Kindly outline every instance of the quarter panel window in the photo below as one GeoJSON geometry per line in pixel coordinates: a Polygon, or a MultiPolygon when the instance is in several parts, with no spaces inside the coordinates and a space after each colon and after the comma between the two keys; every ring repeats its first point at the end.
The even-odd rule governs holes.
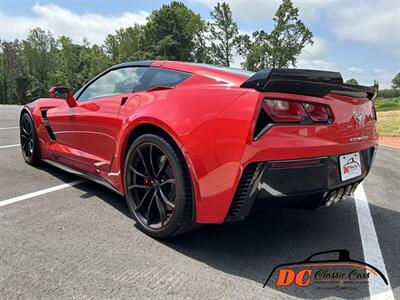
{"type": "Polygon", "coordinates": [[[140,79],[149,67],[126,67],[110,71],[99,78],[87,87],[79,97],[78,100],[83,101],[106,97],[121,94],[134,92],[135,86],[139,83],[140,79]]]}
{"type": "Polygon", "coordinates": [[[139,84],[133,89],[136,91],[145,91],[154,87],[161,86],[165,86],[170,87],[175,86],[191,76],[191,74],[175,70],[164,69],[156,67],[149,67],[145,74],[141,77],[139,84]]]}
{"type": "Polygon", "coordinates": [[[165,69],[161,69],[151,68],[155,71],[154,75],[148,84],[148,88],[150,88],[158,86],[174,86],[181,82],[187,78],[190,77],[190,74],[182,72],[171,70],[165,69]]]}

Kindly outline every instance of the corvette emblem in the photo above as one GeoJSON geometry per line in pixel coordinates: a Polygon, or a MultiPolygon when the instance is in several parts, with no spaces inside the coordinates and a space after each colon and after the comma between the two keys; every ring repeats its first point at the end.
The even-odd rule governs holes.
{"type": "Polygon", "coordinates": [[[352,113],[353,117],[358,124],[361,125],[364,123],[365,115],[364,115],[360,112],[359,112],[353,108],[352,111],[352,113]]]}

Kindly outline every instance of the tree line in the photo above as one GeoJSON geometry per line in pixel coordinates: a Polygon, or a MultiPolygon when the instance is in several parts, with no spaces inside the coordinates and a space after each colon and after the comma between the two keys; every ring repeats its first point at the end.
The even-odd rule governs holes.
{"type": "Polygon", "coordinates": [[[306,45],[313,43],[311,32],[299,18],[299,11],[290,0],[283,0],[273,19],[274,27],[270,33],[263,30],[253,32],[251,35],[240,33],[228,3],[218,3],[210,13],[210,20],[206,21],[199,15],[180,2],[172,2],[152,11],[144,25],[134,24],[130,27],[120,29],[106,37],[102,45],[92,45],[86,39],[80,44],[74,43],[68,36],[55,37],[51,32],[38,28],[31,29],[25,40],[0,41],[0,103],[25,103],[47,95],[48,88],[54,85],[65,85],[76,91],[87,81],[111,65],[125,61],[154,59],[199,62],[227,66],[231,66],[235,53],[243,58],[243,68],[255,71],[268,67],[296,67],[296,59],[306,45]]]}
{"type": "MultiPolygon", "coordinates": [[[[290,0],[283,0],[272,20],[274,25],[272,31],[259,30],[250,34],[241,34],[227,3],[218,3],[210,12],[210,18],[208,22],[181,2],[171,2],[152,12],[144,25],[134,24],[130,27],[120,29],[106,37],[102,45],[91,45],[85,38],[81,44],[75,43],[68,36],[55,37],[51,32],[38,28],[31,29],[25,40],[0,41],[0,103],[26,103],[40,97],[47,96],[49,87],[56,85],[65,85],[76,91],[87,81],[111,65],[127,61],[153,59],[189,61],[228,66],[232,64],[235,54],[243,58],[242,68],[254,71],[269,67],[296,67],[296,59],[307,44],[313,44],[312,34],[299,17],[299,11],[290,0]]],[[[400,95],[400,73],[393,79],[393,90],[382,91],[382,95],[400,95]]],[[[350,79],[346,83],[357,84],[356,79],[350,79]]]]}
{"type": "MultiPolygon", "coordinates": [[[[244,69],[255,71],[269,67],[296,67],[297,58],[305,46],[313,43],[313,35],[299,17],[299,11],[290,0],[283,0],[272,19],[274,25],[272,31],[258,30],[250,34],[241,34],[227,3],[218,3],[210,12],[209,21],[204,20],[201,16],[190,9],[183,3],[174,1],[155,10],[149,15],[144,25],[134,24],[130,27],[120,29],[106,37],[102,45],[92,45],[85,38],[81,44],[75,43],[68,36],[55,37],[51,32],[38,28],[31,29],[25,40],[0,41],[0,103],[27,103],[37,98],[47,96],[49,87],[56,85],[65,85],[76,91],[90,79],[111,65],[126,61],[154,59],[187,61],[213,64],[230,67],[236,54],[242,57],[244,69]]],[[[393,81],[393,88],[400,88],[400,73],[393,81]]],[[[347,83],[358,83],[354,78],[347,83]]]]}
{"type": "MultiPolygon", "coordinates": [[[[381,98],[395,98],[400,97],[400,73],[397,73],[395,77],[393,78],[391,82],[392,84],[391,88],[387,89],[382,89],[378,91],[378,97],[381,98]]],[[[344,83],[349,84],[357,85],[359,84],[357,80],[353,78],[349,79],[344,83]]]]}

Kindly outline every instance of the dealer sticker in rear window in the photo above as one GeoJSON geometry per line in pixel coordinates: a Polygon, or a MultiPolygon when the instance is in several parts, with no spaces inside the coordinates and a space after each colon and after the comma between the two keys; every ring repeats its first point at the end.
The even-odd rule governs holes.
{"type": "Polygon", "coordinates": [[[343,155],[339,157],[340,165],[341,180],[344,181],[361,175],[362,171],[361,170],[361,164],[360,155],[357,151],[357,153],[354,153],[343,155]]]}

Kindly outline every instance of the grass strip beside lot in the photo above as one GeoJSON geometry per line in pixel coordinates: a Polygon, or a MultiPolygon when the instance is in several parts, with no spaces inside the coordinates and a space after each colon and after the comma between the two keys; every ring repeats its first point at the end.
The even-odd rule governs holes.
{"type": "Polygon", "coordinates": [[[390,137],[400,137],[400,98],[390,98],[389,99],[383,98],[378,98],[375,103],[377,114],[377,125],[378,131],[381,136],[390,137]]]}
{"type": "Polygon", "coordinates": [[[396,137],[396,136],[400,137],[400,110],[396,110],[392,111],[387,111],[377,112],[377,123],[378,133],[382,136],[396,137]]]}
{"type": "Polygon", "coordinates": [[[381,98],[377,98],[379,99],[376,99],[375,105],[377,112],[389,111],[393,111],[400,110],[400,98],[391,98],[387,99],[381,98]]]}

